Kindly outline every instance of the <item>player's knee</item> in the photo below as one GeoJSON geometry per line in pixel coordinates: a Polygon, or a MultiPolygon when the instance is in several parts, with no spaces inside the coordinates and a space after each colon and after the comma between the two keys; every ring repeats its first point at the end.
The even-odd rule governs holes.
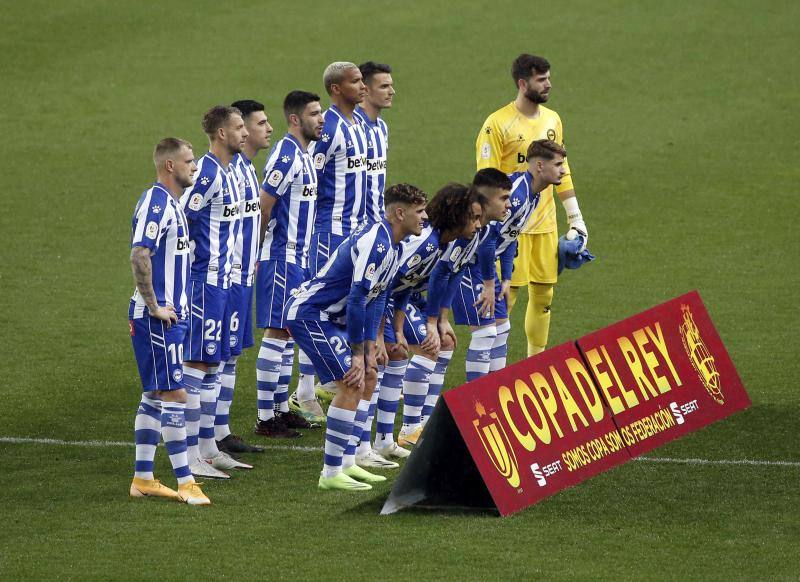
{"type": "Polygon", "coordinates": [[[265,328],[264,333],[264,337],[269,339],[288,340],[290,337],[289,333],[283,329],[269,328],[265,328]]]}
{"type": "Polygon", "coordinates": [[[441,337],[441,344],[440,351],[451,351],[455,349],[455,344],[452,339],[450,335],[445,335],[441,337]]]}
{"type": "Polygon", "coordinates": [[[158,393],[159,398],[164,402],[185,403],[187,402],[187,394],[185,389],[178,389],[180,390],[167,391],[163,391],[158,393]]]}
{"type": "Polygon", "coordinates": [[[554,286],[551,284],[545,284],[535,283],[531,285],[531,288],[533,300],[533,304],[537,309],[539,311],[549,312],[550,310],[554,292],[554,286]]]}
{"type": "Polygon", "coordinates": [[[398,344],[387,344],[386,347],[390,362],[391,361],[403,361],[408,359],[409,355],[408,350],[405,346],[398,344]]]}

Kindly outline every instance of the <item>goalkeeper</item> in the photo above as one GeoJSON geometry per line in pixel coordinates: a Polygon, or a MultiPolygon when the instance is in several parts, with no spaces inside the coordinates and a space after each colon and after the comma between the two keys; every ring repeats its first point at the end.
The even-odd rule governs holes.
{"type": "MultiPolygon", "coordinates": [[[[567,238],[582,237],[582,251],[588,240],[588,230],[583,220],[567,162],[566,173],[560,185],[543,190],[538,207],[530,218],[518,239],[518,251],[514,262],[508,306],[509,312],[513,308],[519,289],[527,284],[529,293],[525,324],[529,356],[537,354],[545,349],[549,332],[552,296],[558,273],[558,238],[554,189],[565,209],[569,226],[567,238]]],[[[476,142],[477,169],[494,167],[508,174],[525,171],[527,146],[534,140],[550,139],[563,146],[564,140],[561,120],[557,113],[543,105],[548,100],[551,87],[549,62],[544,58],[523,53],[512,64],[512,74],[518,90],[515,100],[490,115],[482,126],[476,142]]]]}

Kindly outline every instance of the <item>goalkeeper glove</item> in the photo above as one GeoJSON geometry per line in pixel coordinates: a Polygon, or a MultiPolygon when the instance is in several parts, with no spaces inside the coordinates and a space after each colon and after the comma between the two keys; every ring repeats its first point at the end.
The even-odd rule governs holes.
{"type": "Polygon", "coordinates": [[[574,195],[562,201],[562,203],[567,214],[567,220],[570,227],[566,235],[567,240],[573,240],[580,236],[582,237],[583,241],[580,251],[584,250],[588,241],[588,230],[582,216],[577,199],[574,195]]]}

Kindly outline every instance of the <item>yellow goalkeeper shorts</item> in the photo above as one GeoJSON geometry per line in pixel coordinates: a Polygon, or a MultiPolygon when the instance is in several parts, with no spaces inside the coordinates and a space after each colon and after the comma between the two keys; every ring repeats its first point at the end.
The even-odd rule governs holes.
{"type": "Polygon", "coordinates": [[[520,234],[517,240],[517,254],[514,261],[511,286],[516,287],[526,286],[531,283],[553,284],[557,282],[557,274],[558,260],[557,256],[558,240],[558,232],[554,230],[550,232],[535,234],[520,234]]]}

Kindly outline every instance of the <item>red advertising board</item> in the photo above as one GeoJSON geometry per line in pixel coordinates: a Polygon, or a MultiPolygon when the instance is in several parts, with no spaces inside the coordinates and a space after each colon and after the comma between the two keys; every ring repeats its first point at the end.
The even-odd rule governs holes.
{"type": "Polygon", "coordinates": [[[665,443],[750,406],[750,401],[732,362],[697,292],[691,292],[572,342],[557,347],[444,393],[381,512],[387,514],[412,505],[439,507],[450,505],[483,508],[494,506],[503,516],[513,513],[665,443]]]}
{"type": "Polygon", "coordinates": [[[599,391],[612,411],[621,434],[632,455],[637,456],[674,439],[750,406],[750,401],[732,362],[698,293],[692,292],[579,339],[577,343],[599,391]]]}
{"type": "Polygon", "coordinates": [[[629,454],[613,422],[611,414],[595,389],[592,379],[574,343],[567,343],[445,393],[445,401],[498,510],[503,515],[515,512],[559,491],[630,459],[629,454]]]}

